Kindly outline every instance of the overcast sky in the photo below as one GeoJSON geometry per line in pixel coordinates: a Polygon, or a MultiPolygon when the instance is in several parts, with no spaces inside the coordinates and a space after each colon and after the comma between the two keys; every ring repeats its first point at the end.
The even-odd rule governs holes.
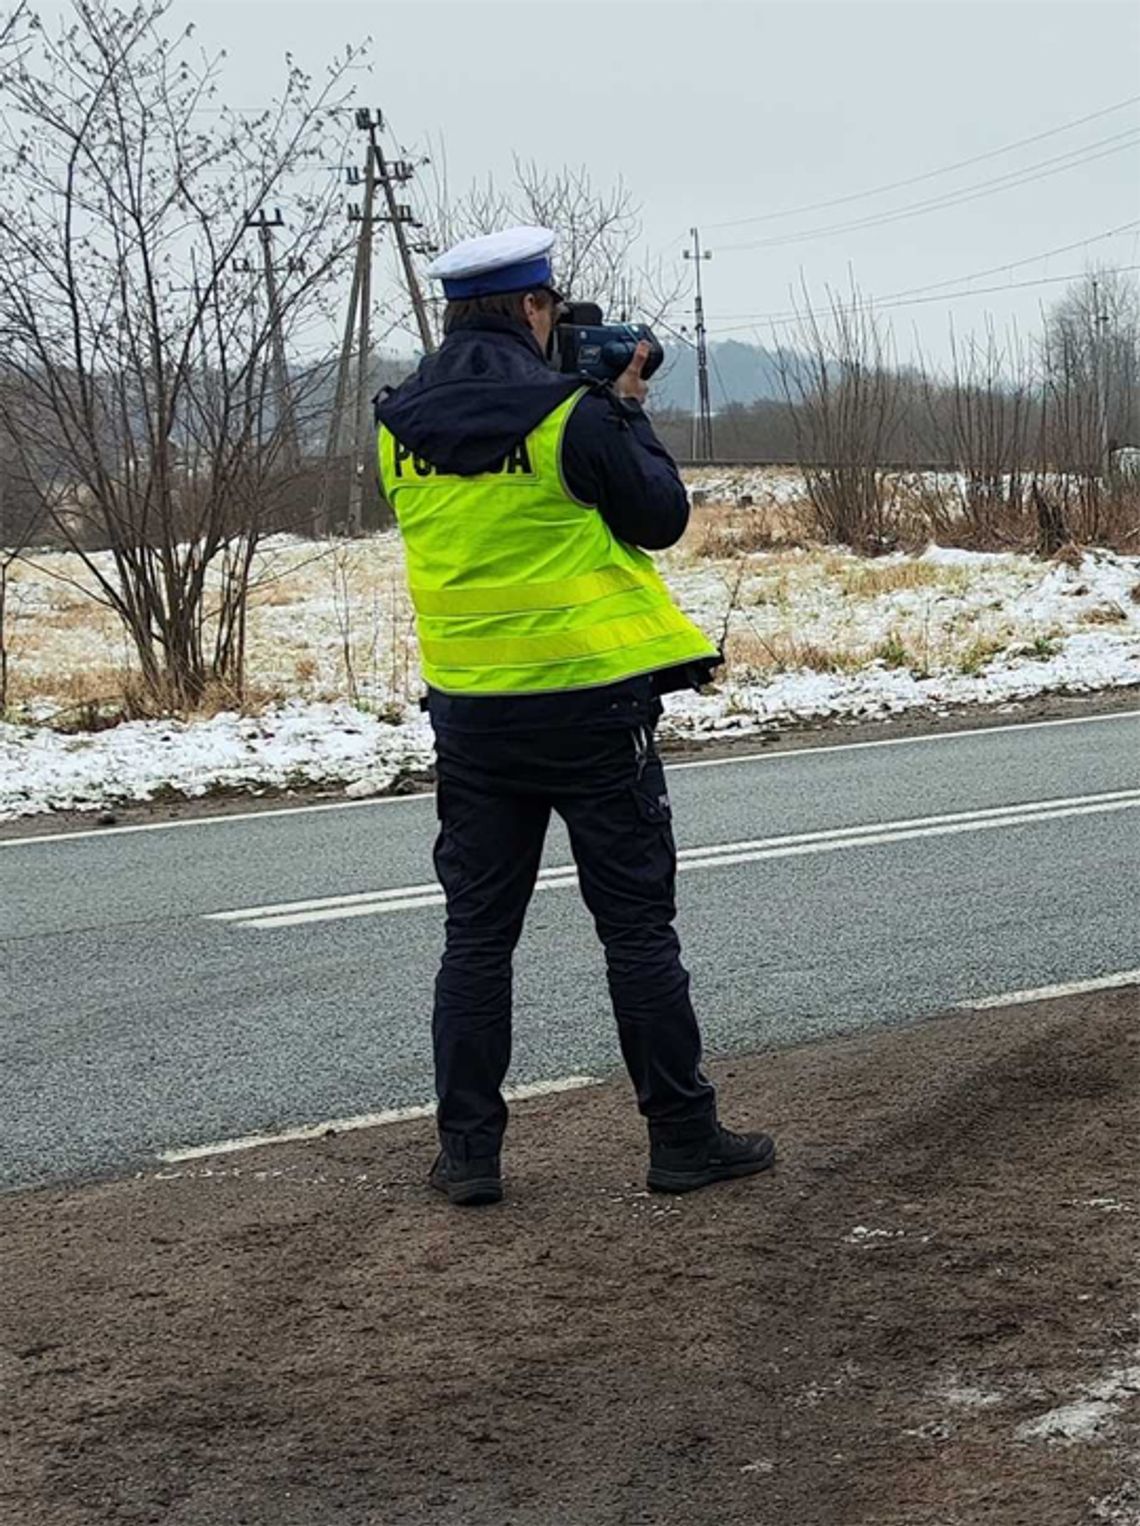
{"type": "MultiPolygon", "coordinates": [[[[314,70],[343,43],[373,36],[376,70],[361,82],[360,101],[383,107],[400,142],[412,146],[442,141],[453,188],[489,173],[507,177],[515,151],[547,165],[582,164],[602,184],[621,174],[641,205],[646,251],[677,259],[688,226],[698,223],[715,256],[706,268],[709,328],[770,341],[771,325],[752,316],[784,312],[801,272],[814,292],[855,279],[875,296],[951,281],[1015,261],[1017,268],[977,279],[978,288],[1080,272],[1091,259],[1116,266],[1140,265],[1140,99],[1065,131],[1051,131],[1140,95],[1140,4],[1088,0],[795,0],[372,0],[176,0],[175,11],[198,22],[201,41],[230,51],[227,94],[238,105],[257,106],[272,90],[285,49],[314,70]],[[994,194],[877,225],[799,236],[960,193],[999,177],[1010,177],[994,194]],[[880,188],[985,154],[980,163],[820,211],[793,210],[880,188]],[[1031,258],[1132,222],[1125,232],[1046,259],[1031,258]],[[992,152],[1038,134],[1050,134],[1005,153],[992,152]],[[747,248],[778,237],[796,241],[747,248]]],[[[895,308],[891,314],[901,351],[921,343],[944,354],[951,313],[959,329],[975,327],[987,314],[1031,328],[1062,285],[1042,285],[895,308]]]]}

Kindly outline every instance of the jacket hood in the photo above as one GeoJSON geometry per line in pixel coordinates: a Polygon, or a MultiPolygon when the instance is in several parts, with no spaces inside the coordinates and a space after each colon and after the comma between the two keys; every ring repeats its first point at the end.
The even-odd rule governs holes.
{"type": "Polygon", "coordinates": [[[547,366],[530,332],[504,318],[488,317],[471,320],[449,334],[438,352],[423,359],[415,375],[377,402],[376,417],[402,445],[443,472],[470,476],[488,470],[511,452],[554,408],[584,385],[583,379],[554,372],[547,366]]]}

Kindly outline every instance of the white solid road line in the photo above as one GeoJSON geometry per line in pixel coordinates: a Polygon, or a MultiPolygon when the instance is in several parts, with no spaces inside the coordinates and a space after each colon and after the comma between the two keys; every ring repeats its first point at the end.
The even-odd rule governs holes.
{"type": "MultiPolygon", "coordinates": [[[[917,839],[1030,825],[1041,822],[1140,808],[1140,788],[1088,796],[1059,798],[929,817],[870,823],[781,837],[704,846],[680,851],[678,868],[682,871],[805,856],[917,839]]],[[[258,929],[285,928],[313,923],[414,910],[443,904],[443,893],[433,883],[303,901],[243,908],[205,914],[205,920],[258,929]]],[[[536,888],[542,891],[576,886],[577,876],[574,866],[559,866],[541,872],[536,888]]]]}
{"type": "Polygon", "coordinates": [[[957,1004],[955,1010],[966,1011],[981,1011],[1045,1001],[1076,995],[1136,986],[1140,988],[1140,968],[1100,977],[1005,993],[957,1004]]]}
{"type": "Polygon", "coordinates": [[[696,759],[684,763],[668,765],[671,769],[702,769],[726,766],[736,762],[774,761],[802,755],[818,755],[931,743],[1051,728],[1111,722],[1119,720],[1140,719],[1140,711],[1130,710],[1098,715],[1067,717],[929,732],[912,736],[892,737],[806,748],[791,748],[740,757],[696,759]]]}
{"type": "MultiPolygon", "coordinates": [[[[165,1165],[176,1165],[222,1155],[229,1155],[278,1144],[314,1140],[332,1133],[339,1134],[431,1117],[436,1110],[432,1102],[319,1122],[271,1133],[258,1133],[200,1145],[158,1151],[156,1158],[165,1165]]],[[[1085,993],[1140,986],[1140,968],[1095,978],[1006,993],[956,1004],[954,1011],[975,1012],[1050,1000],[1085,993]]],[[[602,1084],[602,1078],[586,1075],[572,1075],[504,1089],[504,1097],[510,1102],[558,1094],[602,1084]]]]}
{"type": "MultiPolygon", "coordinates": [[[[664,758],[669,772],[735,766],[874,749],[916,745],[962,739],[1004,735],[1008,733],[1140,719],[1140,709],[1100,715],[1069,717],[924,733],[916,736],[894,737],[812,747],[794,748],[677,762],[664,758]]],[[[210,815],[165,822],[152,822],[0,839],[0,849],[188,828],[216,826],[323,812],[420,803],[431,798],[430,792],[399,796],[379,796],[361,800],[336,800],[304,805],[210,815]]]]}
{"type": "MultiPolygon", "coordinates": [[[[272,1133],[254,1134],[202,1145],[159,1151],[156,1157],[161,1162],[172,1165],[219,1155],[227,1155],[276,1144],[313,1140],[334,1133],[339,1134],[434,1116],[435,1104],[420,1104],[412,1106],[336,1119],[272,1133]]],[[[584,1075],[572,1075],[552,1080],[535,1082],[504,1089],[503,1095],[506,1101],[517,1101],[557,1094],[601,1084],[600,1078],[584,1075]]]]}

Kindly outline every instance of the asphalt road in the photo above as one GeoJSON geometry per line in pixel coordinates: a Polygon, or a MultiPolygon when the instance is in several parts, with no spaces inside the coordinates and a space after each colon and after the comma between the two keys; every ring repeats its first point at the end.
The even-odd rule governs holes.
{"type": "MultiPolygon", "coordinates": [[[[431,886],[432,800],[423,797],[0,843],[0,1184],[10,1188],[146,1165],[160,1150],[423,1102],[431,1097],[428,1034],[431,985],[441,939],[441,911],[431,886]]],[[[872,1024],[897,1022],[1004,991],[1092,978],[1140,966],[1140,712],[1053,723],[678,766],[670,775],[683,866],[681,931],[711,1054],[791,1043],[872,1024]]],[[[570,876],[554,874],[534,903],[517,963],[514,1083],[612,1071],[618,1060],[600,953],[570,876]]],[[[548,866],[570,861],[560,828],[549,842],[548,866]]]]}

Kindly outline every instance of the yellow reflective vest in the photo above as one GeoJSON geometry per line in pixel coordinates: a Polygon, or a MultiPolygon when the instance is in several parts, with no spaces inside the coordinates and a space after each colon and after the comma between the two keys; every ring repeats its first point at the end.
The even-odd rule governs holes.
{"type": "Polygon", "coordinates": [[[677,607],[648,554],[617,539],[597,509],[573,498],[561,474],[562,441],[567,421],[586,388],[559,404],[504,460],[480,475],[462,476],[442,472],[409,451],[382,425],[379,432],[380,478],[401,530],[425,680],[434,688],[450,694],[493,695],[558,692],[597,686],[715,655],[717,649],[677,607]]]}

